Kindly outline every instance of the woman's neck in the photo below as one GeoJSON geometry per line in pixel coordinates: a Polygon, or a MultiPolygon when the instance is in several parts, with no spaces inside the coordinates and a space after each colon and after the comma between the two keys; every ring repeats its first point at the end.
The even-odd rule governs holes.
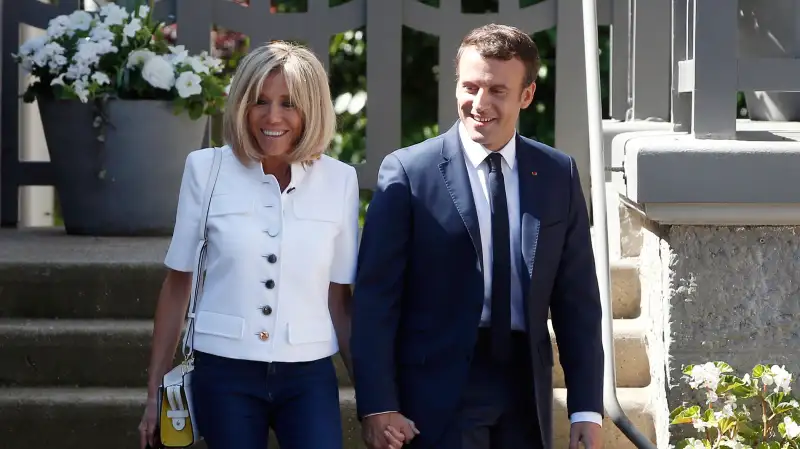
{"type": "Polygon", "coordinates": [[[264,174],[276,176],[282,192],[286,188],[291,180],[291,173],[290,164],[282,158],[266,157],[261,160],[262,169],[264,174]]]}

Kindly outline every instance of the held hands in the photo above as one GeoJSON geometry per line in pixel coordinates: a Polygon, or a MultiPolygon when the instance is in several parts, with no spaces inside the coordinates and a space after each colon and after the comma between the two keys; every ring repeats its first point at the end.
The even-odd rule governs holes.
{"type": "Polygon", "coordinates": [[[580,449],[579,443],[582,443],[583,448],[588,449],[602,449],[603,445],[602,440],[602,427],[596,423],[590,422],[576,422],[571,425],[569,449],[580,449]]]}
{"type": "Polygon", "coordinates": [[[401,414],[393,412],[365,417],[362,421],[362,437],[369,449],[399,449],[405,444],[410,443],[415,436],[420,433],[413,422],[401,414]]]}

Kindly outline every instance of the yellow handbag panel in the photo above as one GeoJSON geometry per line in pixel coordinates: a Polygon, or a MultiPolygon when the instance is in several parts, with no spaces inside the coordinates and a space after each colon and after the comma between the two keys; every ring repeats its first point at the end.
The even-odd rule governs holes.
{"type": "MultiPolygon", "coordinates": [[[[162,401],[160,421],[160,435],[162,446],[167,447],[183,448],[191,446],[194,443],[193,438],[193,430],[191,417],[185,418],[185,425],[183,429],[179,431],[174,428],[172,424],[172,420],[168,417],[169,403],[166,390],[165,388],[162,393],[162,401]]],[[[184,390],[181,387],[181,395],[183,404],[188,404],[184,390]]]]}

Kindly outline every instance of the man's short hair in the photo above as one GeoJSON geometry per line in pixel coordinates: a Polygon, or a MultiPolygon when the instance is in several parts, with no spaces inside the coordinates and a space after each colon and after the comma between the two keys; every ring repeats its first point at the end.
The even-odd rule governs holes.
{"type": "Polygon", "coordinates": [[[511,26],[495,24],[488,24],[472,30],[463,39],[458,50],[455,62],[457,73],[459,63],[464,50],[468,47],[474,47],[483,58],[507,61],[518,57],[525,66],[524,88],[528,86],[535,81],[541,64],[538,49],[532,38],[517,28],[511,26]]]}

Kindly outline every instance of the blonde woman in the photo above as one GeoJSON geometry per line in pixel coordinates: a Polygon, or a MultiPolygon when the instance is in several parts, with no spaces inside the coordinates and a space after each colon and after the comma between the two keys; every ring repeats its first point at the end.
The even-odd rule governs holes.
{"type": "Polygon", "coordinates": [[[274,430],[282,449],[341,449],[342,438],[337,381],[332,356],[340,350],[349,370],[350,287],[356,267],[359,192],[355,169],[323,154],[334,136],[336,119],[331,100],[327,76],[321,62],[306,48],[283,42],[274,42],[254,50],[241,61],[231,86],[224,114],[224,147],[198,150],[189,155],[184,171],[174,232],[165,262],[169,269],[157,304],[148,386],[148,401],[140,427],[142,448],[154,442],[158,387],[165,372],[171,369],[188,302],[198,240],[198,229],[204,217],[201,205],[215,151],[221,151],[221,165],[207,213],[208,247],[204,287],[197,303],[193,342],[195,369],[191,386],[195,407],[195,418],[209,449],[266,449],[269,427],[274,430]]]}

